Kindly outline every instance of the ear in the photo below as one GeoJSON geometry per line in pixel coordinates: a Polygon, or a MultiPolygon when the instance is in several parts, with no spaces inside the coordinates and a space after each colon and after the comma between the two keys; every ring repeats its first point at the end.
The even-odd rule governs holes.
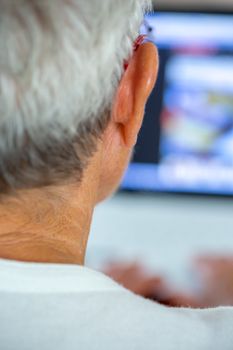
{"type": "Polygon", "coordinates": [[[121,139],[127,147],[132,148],[136,143],[138,134],[142,124],[146,102],[156,82],[158,70],[158,55],[156,47],[151,43],[143,43],[134,54],[122,78],[114,102],[112,112],[112,121],[120,126],[121,139]]]}

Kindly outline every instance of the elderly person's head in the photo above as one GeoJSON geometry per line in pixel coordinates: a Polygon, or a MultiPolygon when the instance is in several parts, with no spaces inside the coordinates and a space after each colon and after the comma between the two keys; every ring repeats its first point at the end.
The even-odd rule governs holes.
{"type": "Polygon", "coordinates": [[[0,207],[0,257],[37,261],[74,262],[82,263],[93,210],[96,203],[105,197],[117,187],[128,161],[142,122],[145,104],[155,81],[157,70],[157,52],[151,43],[142,44],[137,51],[133,54],[133,43],[137,36],[144,12],[149,5],[147,0],[0,0],[0,188],[1,202],[0,207]]]}

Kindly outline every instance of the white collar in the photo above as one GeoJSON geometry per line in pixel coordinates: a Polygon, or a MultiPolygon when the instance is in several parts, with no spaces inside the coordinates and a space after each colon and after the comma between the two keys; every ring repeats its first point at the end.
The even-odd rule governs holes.
{"type": "Polygon", "coordinates": [[[122,287],[103,274],[83,266],[59,264],[35,263],[22,262],[0,259],[0,292],[33,293],[69,293],[107,291],[115,291],[124,290],[122,287]]]}

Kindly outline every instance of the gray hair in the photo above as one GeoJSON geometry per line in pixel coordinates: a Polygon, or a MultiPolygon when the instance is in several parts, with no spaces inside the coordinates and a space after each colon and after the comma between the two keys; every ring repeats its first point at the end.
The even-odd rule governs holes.
{"type": "Polygon", "coordinates": [[[12,189],[46,186],[62,181],[74,175],[80,180],[88,159],[95,150],[96,138],[100,136],[109,119],[112,101],[122,74],[123,61],[131,56],[132,43],[137,35],[144,12],[150,1],[144,0],[0,0],[0,192],[8,192],[12,189]]]}

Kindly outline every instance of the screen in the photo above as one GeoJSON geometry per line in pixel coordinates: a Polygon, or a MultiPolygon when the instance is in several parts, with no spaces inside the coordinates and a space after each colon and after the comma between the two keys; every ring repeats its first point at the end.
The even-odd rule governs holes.
{"type": "Polygon", "coordinates": [[[147,103],[144,123],[139,136],[132,161],[124,178],[122,185],[122,189],[136,190],[201,193],[233,195],[233,15],[214,14],[158,12],[153,14],[147,15],[141,28],[141,33],[147,35],[149,41],[153,41],[159,49],[160,63],[160,69],[157,83],[147,103]]]}

